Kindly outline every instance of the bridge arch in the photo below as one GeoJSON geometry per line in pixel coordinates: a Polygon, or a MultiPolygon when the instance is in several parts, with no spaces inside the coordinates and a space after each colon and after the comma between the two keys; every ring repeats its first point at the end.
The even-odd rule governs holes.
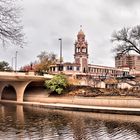
{"type": "Polygon", "coordinates": [[[1,100],[5,99],[10,100],[14,100],[18,102],[23,102],[23,97],[26,86],[32,81],[9,81],[7,82],[0,82],[0,98],[1,100]],[[15,93],[15,95],[11,94],[10,95],[10,91],[14,93],[15,93]],[[9,95],[8,93],[9,91],[9,95]]]}
{"type": "Polygon", "coordinates": [[[16,101],[17,100],[17,96],[16,91],[14,86],[10,84],[7,84],[3,85],[3,86],[1,90],[1,96],[0,94],[1,98],[0,96],[1,100],[12,100],[16,101]]]}
{"type": "Polygon", "coordinates": [[[3,92],[5,92],[6,88],[7,85],[11,85],[8,87],[12,88],[12,90],[15,94],[16,92],[16,101],[19,102],[23,102],[23,100],[24,94],[26,90],[29,86],[30,83],[33,82],[44,82],[46,80],[50,80],[52,77],[52,75],[48,75],[42,76],[35,75],[28,73],[29,74],[24,73],[20,73],[16,72],[17,73],[11,72],[7,72],[9,73],[3,72],[1,72],[0,75],[0,101],[3,98],[4,94],[3,92]]]}
{"type": "Polygon", "coordinates": [[[31,81],[23,81],[25,82],[21,81],[23,82],[14,82],[14,86],[16,90],[17,100],[17,102],[23,102],[23,98],[25,89],[27,86],[31,81]]]}
{"type": "Polygon", "coordinates": [[[35,101],[36,102],[43,98],[43,99],[49,96],[47,95],[46,91],[46,87],[44,85],[44,81],[31,81],[26,87],[24,91],[23,100],[24,101],[35,101]]]}

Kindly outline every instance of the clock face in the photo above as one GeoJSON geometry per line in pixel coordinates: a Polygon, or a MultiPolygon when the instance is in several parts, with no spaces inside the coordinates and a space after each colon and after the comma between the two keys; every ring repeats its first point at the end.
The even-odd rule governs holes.
{"type": "Polygon", "coordinates": [[[78,37],[78,42],[83,42],[84,41],[84,37],[78,37]]]}

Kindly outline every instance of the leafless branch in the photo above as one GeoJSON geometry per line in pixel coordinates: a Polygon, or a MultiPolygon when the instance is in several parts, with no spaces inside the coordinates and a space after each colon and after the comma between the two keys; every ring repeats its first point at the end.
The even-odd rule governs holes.
{"type": "Polygon", "coordinates": [[[111,41],[114,43],[116,48],[114,50],[115,52],[120,53],[128,53],[130,51],[134,51],[139,54],[140,54],[140,47],[139,49],[140,43],[140,25],[130,28],[124,28],[118,31],[115,31],[113,32],[111,41]]]}
{"type": "Polygon", "coordinates": [[[20,13],[20,8],[16,7],[16,3],[15,5],[16,0],[0,0],[0,37],[1,41],[5,43],[5,44],[10,43],[17,45],[22,47],[24,43],[24,35],[22,31],[23,27],[21,24],[21,21],[19,13],[20,13]]]}

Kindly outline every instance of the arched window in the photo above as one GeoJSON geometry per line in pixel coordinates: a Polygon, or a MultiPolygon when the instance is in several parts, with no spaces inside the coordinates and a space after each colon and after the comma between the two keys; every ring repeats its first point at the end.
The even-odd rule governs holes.
{"type": "Polygon", "coordinates": [[[82,52],[85,53],[86,53],[86,48],[82,48],[82,52]]]}
{"type": "Polygon", "coordinates": [[[84,66],[83,73],[87,72],[86,71],[85,67],[84,66]]]}
{"type": "Polygon", "coordinates": [[[80,49],[79,46],[76,50],[77,53],[80,52],[80,49]]]}

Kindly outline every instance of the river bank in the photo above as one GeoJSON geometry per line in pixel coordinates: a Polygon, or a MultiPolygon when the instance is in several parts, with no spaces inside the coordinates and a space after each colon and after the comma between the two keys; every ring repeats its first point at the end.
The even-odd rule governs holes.
{"type": "Polygon", "coordinates": [[[1,100],[0,103],[10,103],[35,106],[39,107],[52,108],[50,109],[68,110],[77,111],[90,112],[98,112],[103,113],[120,114],[138,115],[140,115],[140,100],[136,99],[130,99],[130,98],[123,100],[125,99],[111,99],[105,98],[107,99],[101,98],[83,98],[79,97],[69,98],[61,98],[49,97],[45,99],[41,101],[42,100],[35,101],[37,102],[33,101],[19,102],[7,100],[1,100]]]}
{"type": "Polygon", "coordinates": [[[126,90],[114,89],[99,89],[91,87],[85,86],[87,87],[81,86],[74,86],[67,89],[66,89],[64,93],[61,95],[54,94],[47,90],[43,88],[32,88],[26,91],[24,95],[23,102],[17,102],[13,100],[8,99],[4,99],[0,101],[2,103],[11,103],[29,105],[58,109],[65,110],[74,110],[88,112],[101,112],[108,113],[129,114],[133,114],[140,115],[140,104],[139,91],[134,91],[136,92],[126,90]]]}

